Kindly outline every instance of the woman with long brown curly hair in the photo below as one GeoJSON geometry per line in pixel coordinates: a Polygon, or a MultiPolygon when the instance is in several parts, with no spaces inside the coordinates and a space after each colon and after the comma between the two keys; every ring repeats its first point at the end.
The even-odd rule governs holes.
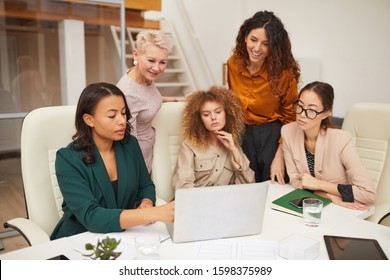
{"type": "Polygon", "coordinates": [[[300,75],[300,69],[291,52],[291,44],[288,34],[279,18],[269,11],[260,11],[250,18],[244,21],[239,30],[236,40],[236,45],[227,63],[228,69],[228,81],[229,87],[239,97],[245,113],[245,123],[246,127],[242,147],[250,162],[250,166],[255,172],[256,182],[269,180],[273,182],[276,178],[279,183],[284,184],[285,180],[285,170],[283,152],[280,143],[280,132],[281,126],[295,120],[292,104],[297,99],[298,93],[297,85],[300,75]]]}
{"type": "Polygon", "coordinates": [[[254,173],[249,166],[249,161],[240,147],[242,136],[244,129],[244,118],[241,106],[235,94],[226,88],[215,86],[206,91],[199,91],[192,94],[188,97],[186,107],[183,112],[182,118],[183,132],[183,141],[179,152],[176,166],[174,170],[173,183],[175,189],[185,188],[235,184],[250,183],[254,182],[254,173]]]}

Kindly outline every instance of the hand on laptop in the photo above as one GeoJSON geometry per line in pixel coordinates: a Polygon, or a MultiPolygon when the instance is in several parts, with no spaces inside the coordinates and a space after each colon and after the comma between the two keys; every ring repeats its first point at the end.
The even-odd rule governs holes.
{"type": "Polygon", "coordinates": [[[138,209],[148,209],[148,212],[151,217],[154,221],[148,223],[152,224],[158,221],[166,223],[173,223],[174,217],[174,205],[175,205],[174,201],[164,204],[163,205],[154,207],[152,201],[149,199],[143,199],[141,203],[138,207],[138,209]]]}
{"type": "Polygon", "coordinates": [[[158,206],[156,207],[158,219],[155,220],[158,221],[166,223],[173,223],[174,219],[174,215],[175,201],[172,201],[168,203],[160,206],[158,206]]]}

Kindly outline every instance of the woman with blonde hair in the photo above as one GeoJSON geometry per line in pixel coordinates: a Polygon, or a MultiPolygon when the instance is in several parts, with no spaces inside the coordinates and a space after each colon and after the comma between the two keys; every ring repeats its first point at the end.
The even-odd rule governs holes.
{"type": "Polygon", "coordinates": [[[249,166],[249,161],[240,147],[244,130],[244,118],[241,106],[237,98],[233,92],[223,87],[217,87],[215,86],[206,91],[198,91],[188,96],[186,108],[184,109],[182,117],[183,133],[183,141],[179,153],[173,177],[173,184],[175,189],[197,187],[249,183],[254,182],[254,173],[249,166]]]}
{"type": "Polygon", "coordinates": [[[130,122],[134,129],[132,133],[138,140],[149,172],[150,174],[153,158],[153,147],[155,140],[155,133],[151,123],[154,117],[161,107],[162,102],[171,101],[177,101],[172,97],[162,97],[154,82],[165,71],[168,61],[168,56],[172,49],[171,37],[159,30],[147,30],[139,32],[136,38],[135,48],[133,52],[134,67],[129,68],[126,74],[121,78],[117,84],[118,88],[122,90],[126,97],[127,103],[132,114],[130,122]]]}

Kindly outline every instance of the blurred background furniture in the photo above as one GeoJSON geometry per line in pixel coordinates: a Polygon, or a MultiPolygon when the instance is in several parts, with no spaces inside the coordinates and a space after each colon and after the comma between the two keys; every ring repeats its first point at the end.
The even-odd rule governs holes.
{"type": "Polygon", "coordinates": [[[373,181],[377,188],[377,194],[375,206],[375,213],[371,216],[367,218],[367,220],[385,225],[390,226],[390,122],[390,104],[376,103],[359,103],[352,106],[348,111],[343,121],[342,129],[349,131],[352,135],[358,152],[373,181]]]}

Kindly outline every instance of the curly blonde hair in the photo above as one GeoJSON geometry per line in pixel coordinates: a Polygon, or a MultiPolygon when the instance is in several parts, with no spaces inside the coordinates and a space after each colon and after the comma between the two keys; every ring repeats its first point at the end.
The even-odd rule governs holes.
{"type": "Polygon", "coordinates": [[[232,134],[233,139],[237,145],[240,145],[242,141],[242,136],[244,132],[244,115],[240,102],[234,93],[230,90],[224,87],[217,86],[213,86],[206,91],[198,91],[191,94],[187,97],[187,104],[182,115],[183,139],[189,141],[194,146],[198,148],[208,148],[209,131],[205,127],[201,118],[200,109],[207,102],[215,102],[220,103],[224,107],[226,119],[226,123],[223,130],[232,134]]]}

